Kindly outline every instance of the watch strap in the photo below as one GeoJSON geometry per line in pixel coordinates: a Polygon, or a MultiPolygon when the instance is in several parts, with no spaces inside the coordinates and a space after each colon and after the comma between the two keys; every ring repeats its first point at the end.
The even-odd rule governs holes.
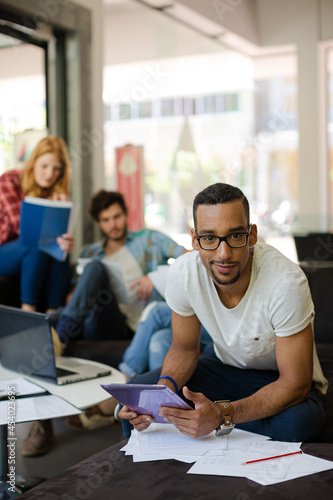
{"type": "Polygon", "coordinates": [[[229,400],[218,400],[213,402],[219,407],[220,413],[220,424],[216,431],[216,436],[227,434],[231,432],[234,427],[233,421],[233,408],[229,400]],[[221,406],[223,407],[223,412],[221,407],[221,406]]]}

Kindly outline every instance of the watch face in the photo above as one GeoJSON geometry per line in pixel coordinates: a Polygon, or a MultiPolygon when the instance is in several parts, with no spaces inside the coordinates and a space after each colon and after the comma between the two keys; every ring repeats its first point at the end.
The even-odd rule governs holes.
{"type": "Polygon", "coordinates": [[[221,427],[220,429],[216,430],[216,436],[221,436],[229,434],[233,430],[234,426],[229,426],[231,427],[221,427]]]}

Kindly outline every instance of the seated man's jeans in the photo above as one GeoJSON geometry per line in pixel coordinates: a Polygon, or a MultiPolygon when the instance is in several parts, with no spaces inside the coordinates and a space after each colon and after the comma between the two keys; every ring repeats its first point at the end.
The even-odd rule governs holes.
{"type": "MultiPolygon", "coordinates": [[[[197,369],[186,385],[191,391],[203,393],[211,401],[225,399],[233,401],[249,397],[263,387],[278,379],[278,372],[267,370],[241,369],[223,364],[216,356],[211,354],[210,356],[203,356],[199,358],[197,369]]],[[[236,425],[237,428],[267,436],[275,440],[294,442],[312,442],[323,428],[325,420],[324,409],[320,398],[315,391],[311,390],[306,401],[291,407],[274,416],[236,425]]],[[[130,383],[137,384],[156,384],[160,374],[160,368],[138,376],[131,380],[130,383]]],[[[132,427],[129,421],[122,420],[125,437],[129,438],[132,427]]]]}
{"type": "Polygon", "coordinates": [[[70,264],[68,256],[65,261],[61,262],[34,247],[22,246],[19,240],[15,240],[6,243],[0,246],[0,276],[20,276],[21,302],[32,305],[38,305],[43,293],[43,301],[47,308],[56,309],[64,304],[70,278],[70,264]]]}
{"type": "MultiPolygon", "coordinates": [[[[102,262],[98,259],[95,259],[86,265],[83,273],[75,288],[71,300],[62,311],[59,321],[56,328],[60,338],[66,344],[71,340],[75,341],[80,339],[89,340],[127,340],[133,337],[133,331],[127,326],[127,319],[119,307],[111,286],[108,272],[102,262]]],[[[161,300],[161,295],[154,289],[150,300],[161,300]]]]}
{"type": "MultiPolygon", "coordinates": [[[[119,365],[118,369],[130,377],[155,369],[159,367],[163,364],[164,358],[170,347],[172,338],[171,321],[172,311],[166,302],[151,302],[145,309],[140,320],[138,327],[129,347],[125,351],[122,361],[119,365]]],[[[200,344],[201,351],[203,351],[206,345],[212,345],[212,339],[204,328],[202,329],[200,344]]]]}
{"type": "Polygon", "coordinates": [[[62,341],[67,344],[71,340],[104,340],[111,339],[122,340],[130,337],[129,329],[126,324],[126,317],[120,310],[112,290],[110,286],[108,274],[104,266],[100,260],[97,259],[87,264],[81,277],[76,286],[70,301],[62,311],[57,327],[57,331],[62,341]]]}

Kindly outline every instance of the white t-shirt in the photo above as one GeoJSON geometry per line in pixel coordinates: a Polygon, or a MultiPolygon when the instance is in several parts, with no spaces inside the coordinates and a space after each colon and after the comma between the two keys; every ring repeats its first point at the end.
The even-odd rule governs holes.
{"type": "MultiPolygon", "coordinates": [[[[249,286],[243,298],[236,307],[229,309],[223,306],[211,277],[201,262],[198,251],[194,251],[181,256],[172,264],[168,277],[166,299],[172,310],[182,316],[196,315],[213,339],[216,356],[224,363],[240,368],[267,369],[277,370],[275,347],[275,336],[284,337],[297,333],[304,329],[314,319],[314,308],[307,280],[302,270],[273,247],[261,242],[255,245],[249,286]]],[[[314,368],[313,379],[321,392],[327,392],[327,382],[322,372],[316,352],[314,347],[314,368]]]]}
{"type": "Polygon", "coordinates": [[[126,286],[129,303],[128,305],[118,304],[122,312],[126,315],[127,319],[126,321],[129,327],[134,331],[137,329],[138,323],[143,310],[147,302],[138,300],[136,290],[130,288],[133,283],[140,279],[143,275],[142,269],[136,260],[125,245],[114,254],[105,258],[107,260],[120,264],[124,281],[126,286]]]}

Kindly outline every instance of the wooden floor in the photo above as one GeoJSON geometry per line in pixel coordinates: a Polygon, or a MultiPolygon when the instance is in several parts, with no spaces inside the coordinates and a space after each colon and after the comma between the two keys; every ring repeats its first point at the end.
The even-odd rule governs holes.
{"type": "Polygon", "coordinates": [[[24,477],[29,476],[42,477],[46,479],[51,478],[97,452],[106,448],[124,439],[121,423],[117,422],[107,427],[92,431],[80,431],[67,426],[64,418],[53,420],[55,435],[55,440],[52,448],[50,452],[40,457],[22,457],[21,452],[22,441],[27,434],[31,423],[17,424],[16,429],[17,444],[16,449],[16,474],[24,477]]]}

